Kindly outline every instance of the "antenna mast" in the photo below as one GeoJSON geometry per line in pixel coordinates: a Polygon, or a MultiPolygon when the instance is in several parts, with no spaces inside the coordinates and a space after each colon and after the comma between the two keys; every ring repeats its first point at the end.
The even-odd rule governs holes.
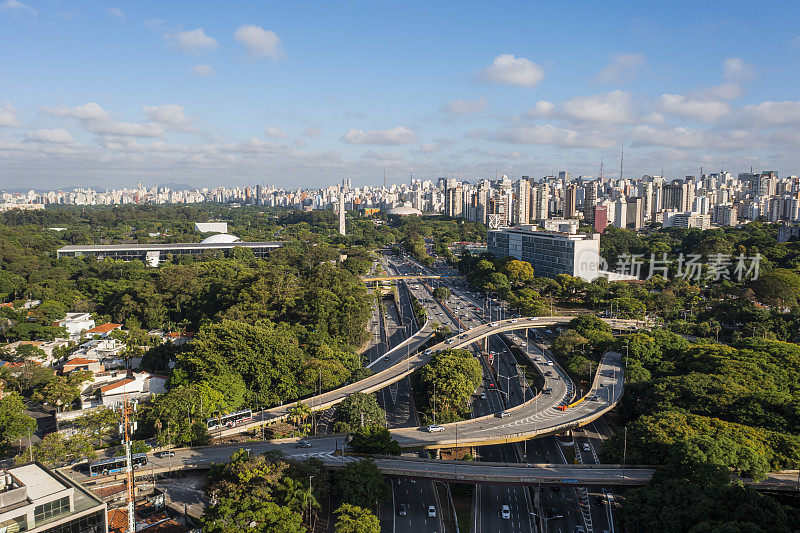
{"type": "Polygon", "coordinates": [[[624,151],[624,146],[622,146],[621,149],[620,168],[620,180],[624,179],[623,178],[623,171],[624,151]]]}

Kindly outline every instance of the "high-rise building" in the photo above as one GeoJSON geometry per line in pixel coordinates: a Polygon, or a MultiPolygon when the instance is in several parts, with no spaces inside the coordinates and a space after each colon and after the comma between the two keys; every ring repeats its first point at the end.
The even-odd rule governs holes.
{"type": "Polygon", "coordinates": [[[593,227],[595,231],[602,234],[608,225],[608,206],[599,206],[595,205],[593,209],[593,227]]]}
{"type": "Polygon", "coordinates": [[[584,218],[592,225],[594,222],[594,215],[595,213],[594,208],[597,202],[597,190],[595,182],[591,181],[585,185],[584,205],[583,203],[584,218]]]}
{"type": "Polygon", "coordinates": [[[531,209],[531,218],[537,221],[546,220],[549,216],[549,189],[547,181],[543,181],[531,189],[532,208],[531,209]]]}
{"type": "Polygon", "coordinates": [[[564,205],[564,209],[563,214],[565,218],[575,218],[577,210],[577,190],[578,188],[576,184],[569,184],[565,190],[564,205]]]}
{"type": "Polygon", "coordinates": [[[448,187],[445,191],[445,214],[451,217],[461,217],[463,212],[463,187],[459,185],[460,186],[448,187]]]}
{"type": "Polygon", "coordinates": [[[515,183],[513,197],[513,210],[512,223],[517,225],[530,223],[530,184],[528,180],[524,178],[522,178],[515,183]]]}
{"type": "Polygon", "coordinates": [[[640,197],[630,197],[627,201],[626,227],[637,230],[642,228],[644,223],[644,208],[643,199],[640,197]]]}
{"type": "Polygon", "coordinates": [[[627,202],[621,199],[614,202],[614,226],[619,228],[623,228],[627,227],[627,202]]]}

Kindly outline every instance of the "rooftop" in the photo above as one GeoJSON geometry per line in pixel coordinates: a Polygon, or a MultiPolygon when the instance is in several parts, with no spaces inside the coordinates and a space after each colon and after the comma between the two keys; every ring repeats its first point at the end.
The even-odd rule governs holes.
{"type": "Polygon", "coordinates": [[[139,251],[143,252],[150,251],[166,251],[178,249],[226,249],[236,246],[254,248],[271,247],[276,248],[284,244],[280,241],[250,242],[238,242],[211,242],[189,243],[168,243],[146,244],[127,244],[105,245],[70,245],[62,247],[57,251],[62,253],[71,252],[82,252],[139,251]]]}

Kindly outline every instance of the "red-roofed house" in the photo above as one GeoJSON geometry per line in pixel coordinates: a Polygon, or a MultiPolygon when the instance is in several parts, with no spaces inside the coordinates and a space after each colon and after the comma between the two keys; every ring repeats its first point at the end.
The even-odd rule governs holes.
{"type": "Polygon", "coordinates": [[[81,370],[88,370],[92,372],[103,372],[105,369],[103,364],[98,361],[79,357],[74,357],[63,364],[63,373],[68,374],[74,371],[81,370]]]}
{"type": "Polygon", "coordinates": [[[85,331],[85,334],[92,336],[94,335],[98,335],[104,338],[108,336],[111,332],[122,327],[121,324],[110,323],[106,323],[101,325],[94,327],[85,331]]]}

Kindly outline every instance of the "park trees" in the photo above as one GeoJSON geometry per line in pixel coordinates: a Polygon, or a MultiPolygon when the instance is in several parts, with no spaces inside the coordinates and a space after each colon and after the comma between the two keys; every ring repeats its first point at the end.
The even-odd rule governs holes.
{"type": "Polygon", "coordinates": [[[389,430],[384,427],[372,426],[368,427],[358,428],[352,432],[350,445],[356,452],[374,454],[399,455],[401,450],[399,445],[396,441],[392,439],[389,430]]]}
{"type": "Polygon", "coordinates": [[[25,405],[22,398],[19,394],[13,392],[4,396],[0,401],[0,439],[6,445],[23,436],[26,436],[36,428],[36,423],[33,418],[25,413],[25,405]]]}
{"type": "Polygon", "coordinates": [[[419,371],[418,382],[419,395],[421,399],[421,406],[424,411],[423,417],[427,419],[435,407],[437,415],[437,420],[445,422],[459,420],[464,413],[468,411],[468,405],[469,399],[481,382],[482,374],[480,364],[471,353],[465,350],[444,350],[436,353],[428,364],[419,371]]]}
{"type": "Polygon", "coordinates": [[[378,517],[368,509],[345,503],[340,506],[336,511],[337,518],[336,525],[336,529],[337,533],[380,533],[380,523],[378,517]]]}
{"type": "Polygon", "coordinates": [[[353,432],[356,428],[373,427],[382,427],[386,425],[385,412],[378,404],[374,394],[365,394],[357,392],[348,397],[339,404],[337,411],[337,420],[335,427],[337,432],[353,432]]]}
{"type": "Polygon", "coordinates": [[[390,495],[391,489],[373,460],[369,459],[363,459],[359,461],[348,463],[344,468],[336,472],[334,477],[336,493],[344,503],[376,511],[376,503],[380,503],[390,495]]]}

